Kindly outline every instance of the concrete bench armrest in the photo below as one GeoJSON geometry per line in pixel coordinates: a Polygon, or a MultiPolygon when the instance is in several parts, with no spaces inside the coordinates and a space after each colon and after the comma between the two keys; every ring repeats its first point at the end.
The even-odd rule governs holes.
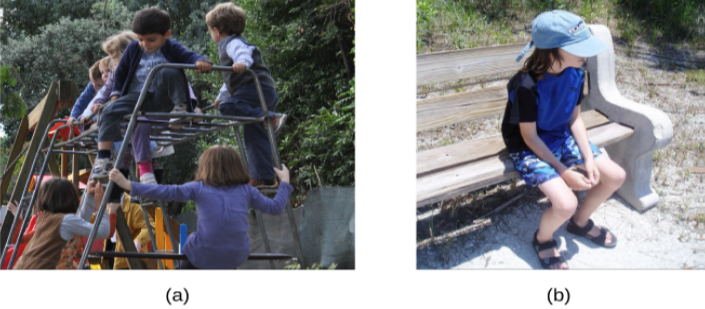
{"type": "Polygon", "coordinates": [[[593,34],[608,44],[608,50],[599,55],[588,60],[587,68],[590,73],[591,92],[582,105],[584,109],[595,109],[607,115],[611,121],[619,123],[634,128],[635,133],[633,137],[620,143],[609,145],[606,149],[611,159],[624,168],[627,174],[627,178],[617,194],[638,211],[642,211],[655,206],[659,198],[650,186],[653,163],[653,153],[657,150],[666,146],[671,142],[673,135],[673,129],[672,122],[664,112],[632,101],[622,96],[616,86],[615,57],[611,34],[607,27],[600,25],[590,25],[593,34]]]}

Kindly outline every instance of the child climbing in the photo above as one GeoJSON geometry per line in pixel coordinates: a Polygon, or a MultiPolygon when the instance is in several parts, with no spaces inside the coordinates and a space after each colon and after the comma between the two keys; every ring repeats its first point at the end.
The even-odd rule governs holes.
{"type": "Polygon", "coordinates": [[[532,244],[539,257],[542,267],[553,269],[567,269],[568,265],[557,249],[553,234],[562,224],[568,221],[567,232],[582,236],[603,247],[615,247],[618,238],[606,228],[595,225],[589,217],[608,197],[620,187],[625,178],[625,171],[589,142],[585,125],[580,114],[580,105],[587,88],[586,73],[581,69],[588,57],[593,57],[606,50],[607,45],[592,35],[588,27],[580,17],[565,11],[556,10],[540,14],[532,23],[532,40],[517,59],[518,62],[532,45],[536,45],[535,51],[525,62],[523,67],[508,83],[509,98],[502,123],[502,135],[515,168],[529,186],[538,186],[551,202],[552,207],[545,211],[541,218],[539,228],[533,236],[532,244]],[[580,208],[573,190],[590,190],[580,208]],[[586,176],[571,168],[578,167],[585,172],[586,176]]]}
{"type": "MultiPolygon", "coordinates": [[[[36,210],[41,212],[36,221],[35,233],[17,263],[14,269],[55,269],[60,259],[61,252],[67,243],[75,235],[89,236],[94,225],[89,222],[93,214],[103,197],[104,191],[97,181],[89,182],[87,196],[83,201],[78,215],[75,214],[79,207],[78,192],[72,183],[66,179],[60,178],[53,178],[42,183],[37,194],[36,210]]],[[[105,238],[109,235],[110,221],[108,213],[105,212],[96,233],[96,238],[105,238]]]]}
{"type": "MultiPolygon", "coordinates": [[[[134,110],[146,79],[152,68],[162,63],[179,63],[196,64],[198,72],[210,71],[211,65],[206,58],[185,48],[179,43],[169,39],[171,34],[169,13],[157,8],[150,8],[139,11],[133,20],[132,29],[138,37],[138,41],[132,41],[127,47],[115,71],[113,87],[111,95],[112,103],[104,107],[99,125],[98,144],[98,155],[91,173],[91,179],[105,179],[115,164],[112,154],[112,142],[122,140],[119,123],[123,116],[131,114],[134,110]]],[[[169,111],[180,113],[187,111],[193,111],[193,107],[189,104],[188,87],[184,71],[179,69],[161,69],[156,74],[142,106],[142,111],[160,112],[169,111]]],[[[138,158],[139,172],[144,183],[156,184],[151,162],[143,162],[138,158]]],[[[136,157],[140,157],[138,149],[149,150],[149,142],[148,138],[132,142],[136,157]]]]}
{"type": "Polygon", "coordinates": [[[141,195],[161,200],[187,201],[191,200],[195,201],[199,217],[196,231],[189,236],[182,250],[188,259],[180,262],[178,268],[183,269],[207,268],[212,269],[234,269],[244,262],[250,254],[247,215],[249,206],[267,214],[280,214],[284,211],[287,200],[293,189],[289,183],[289,171],[283,164],[281,170],[274,169],[275,174],[281,179],[281,184],[275,197],[271,199],[263,195],[255,188],[248,184],[250,180],[249,174],[237,152],[229,146],[217,145],[209,148],[200,156],[194,181],[181,185],[153,185],[130,182],[117,170],[110,171],[110,179],[126,190],[131,191],[133,195],[141,195]]]}
{"type": "Polygon", "coordinates": [[[105,81],[100,70],[100,64],[101,60],[99,60],[90,67],[88,72],[90,81],[86,88],[77,99],[73,107],[66,125],[72,126],[79,118],[89,103],[95,98],[97,93],[104,87],[105,81]]]}
{"type": "MultiPolygon", "coordinates": [[[[243,9],[231,3],[222,3],[206,14],[206,22],[209,28],[213,41],[217,43],[221,66],[232,66],[233,72],[222,71],[224,82],[215,103],[222,115],[230,116],[263,117],[263,112],[257,90],[252,75],[243,73],[246,68],[255,72],[260,82],[263,95],[270,115],[274,116],[272,123],[275,133],[282,127],[286,119],[286,115],[279,116],[274,114],[278,98],[274,85],[274,81],[268,68],[264,65],[260,51],[253,44],[248,44],[245,38],[241,36],[245,28],[246,20],[246,14],[243,9]]],[[[267,132],[265,126],[258,124],[246,124],[244,128],[244,135],[250,172],[253,178],[252,185],[256,187],[276,187],[277,185],[273,170],[272,151],[267,132]]],[[[239,127],[235,127],[236,134],[239,134],[239,127]]]]}

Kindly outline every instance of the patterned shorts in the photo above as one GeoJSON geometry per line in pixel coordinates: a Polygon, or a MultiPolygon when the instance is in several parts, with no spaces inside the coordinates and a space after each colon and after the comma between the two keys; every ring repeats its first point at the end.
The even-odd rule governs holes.
{"type": "MultiPolygon", "coordinates": [[[[530,150],[509,154],[513,162],[515,168],[529,186],[535,187],[547,181],[560,176],[556,170],[551,165],[540,159],[530,150]]],[[[577,145],[573,137],[569,136],[563,144],[552,150],[552,154],[562,163],[568,168],[585,163],[577,145]]],[[[590,142],[590,145],[595,159],[602,155],[602,154],[596,146],[590,142]]]]}

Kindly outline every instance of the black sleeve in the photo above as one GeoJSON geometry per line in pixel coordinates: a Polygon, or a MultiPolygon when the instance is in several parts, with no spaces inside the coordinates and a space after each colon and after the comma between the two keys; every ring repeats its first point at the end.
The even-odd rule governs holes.
{"type": "Polygon", "coordinates": [[[536,122],[537,116],[537,99],[532,91],[524,87],[518,87],[516,91],[515,98],[515,111],[518,105],[519,118],[519,122],[536,122]]]}
{"type": "Polygon", "coordinates": [[[580,92],[578,100],[577,105],[581,104],[585,96],[589,94],[589,83],[588,72],[584,71],[585,73],[583,77],[583,81],[581,85],[580,92]]]}

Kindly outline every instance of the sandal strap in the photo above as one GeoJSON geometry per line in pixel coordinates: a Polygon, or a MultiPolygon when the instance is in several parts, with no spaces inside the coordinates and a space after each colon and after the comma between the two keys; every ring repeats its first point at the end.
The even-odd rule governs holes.
{"type": "Polygon", "coordinates": [[[557,243],[554,238],[549,241],[545,242],[542,243],[538,241],[537,237],[537,233],[535,233],[533,241],[533,245],[535,249],[537,252],[557,247],[557,243]]]}
{"type": "Polygon", "coordinates": [[[571,218],[569,224],[570,222],[571,228],[571,232],[580,236],[589,236],[588,232],[594,227],[594,222],[590,219],[589,218],[587,224],[583,227],[579,227],[575,222],[573,218],[571,218]]]}
{"type": "Polygon", "coordinates": [[[594,242],[603,245],[605,245],[606,240],[606,236],[609,231],[608,229],[604,227],[600,227],[600,233],[598,236],[594,237],[593,237],[588,234],[587,236],[594,242]]]}

